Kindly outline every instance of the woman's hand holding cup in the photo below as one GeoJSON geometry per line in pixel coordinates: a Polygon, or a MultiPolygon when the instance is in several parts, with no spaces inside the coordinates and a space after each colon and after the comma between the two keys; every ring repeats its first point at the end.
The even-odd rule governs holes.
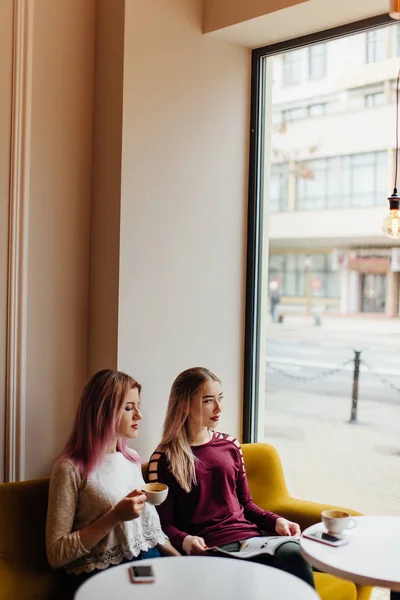
{"type": "Polygon", "coordinates": [[[145,507],[147,498],[143,492],[139,490],[133,490],[133,491],[116,504],[114,508],[115,514],[119,522],[128,521],[138,518],[143,511],[145,507]]]}

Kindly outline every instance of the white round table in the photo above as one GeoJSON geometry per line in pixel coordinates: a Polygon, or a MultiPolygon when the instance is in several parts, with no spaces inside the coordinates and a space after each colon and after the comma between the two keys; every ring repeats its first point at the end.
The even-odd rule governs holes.
{"type": "Polygon", "coordinates": [[[75,600],[154,600],[179,600],[187,598],[191,600],[220,600],[225,597],[231,600],[319,600],[318,595],[309,585],[296,577],[274,568],[241,560],[226,558],[206,557],[167,557],[140,561],[140,565],[152,565],[155,573],[156,583],[132,584],[129,573],[129,563],[108,569],[90,578],[79,588],[75,596],[75,600]]]}
{"type": "MultiPolygon", "coordinates": [[[[354,582],[361,585],[376,586],[400,591],[400,517],[380,516],[363,516],[355,518],[357,524],[355,528],[346,531],[340,536],[349,539],[349,544],[339,547],[331,547],[324,544],[301,537],[300,544],[303,557],[313,566],[323,571],[354,582]]],[[[321,522],[306,529],[304,534],[326,529],[321,522]]]]}

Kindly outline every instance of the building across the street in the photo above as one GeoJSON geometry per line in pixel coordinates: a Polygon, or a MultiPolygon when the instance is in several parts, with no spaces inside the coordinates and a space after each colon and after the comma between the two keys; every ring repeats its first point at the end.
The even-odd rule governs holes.
{"type": "Polygon", "coordinates": [[[269,189],[269,280],[276,280],[280,286],[282,311],[310,312],[316,309],[346,314],[365,313],[379,313],[399,317],[399,298],[400,244],[386,239],[382,232],[382,222],[389,209],[387,199],[394,188],[396,80],[400,62],[400,28],[395,25],[289,52],[269,59],[273,74],[273,94],[269,125],[273,131],[270,153],[271,163],[269,189]]]}

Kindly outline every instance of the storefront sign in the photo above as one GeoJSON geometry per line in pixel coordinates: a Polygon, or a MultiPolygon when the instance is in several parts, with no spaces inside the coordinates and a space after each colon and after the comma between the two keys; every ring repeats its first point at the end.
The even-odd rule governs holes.
{"type": "Polygon", "coordinates": [[[370,273],[383,274],[387,273],[390,269],[390,259],[386,258],[374,257],[355,257],[350,260],[349,265],[350,269],[364,273],[370,273]]]}

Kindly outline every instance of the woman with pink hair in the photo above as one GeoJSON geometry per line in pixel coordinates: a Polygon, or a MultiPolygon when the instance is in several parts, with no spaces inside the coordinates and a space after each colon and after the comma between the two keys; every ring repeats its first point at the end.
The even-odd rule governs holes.
{"type": "Polygon", "coordinates": [[[137,438],[139,424],[142,417],[140,410],[140,384],[127,374],[113,370],[102,370],[91,377],[83,387],[73,428],[65,447],[53,468],[50,483],[46,531],[46,544],[49,563],[55,569],[61,568],[75,577],[69,577],[68,582],[73,590],[92,574],[122,562],[160,556],[159,548],[163,554],[175,555],[179,554],[170,544],[162,530],[156,509],[147,503],[145,494],[140,490],[144,483],[139,457],[136,452],[127,447],[127,441],[137,438]]]}

